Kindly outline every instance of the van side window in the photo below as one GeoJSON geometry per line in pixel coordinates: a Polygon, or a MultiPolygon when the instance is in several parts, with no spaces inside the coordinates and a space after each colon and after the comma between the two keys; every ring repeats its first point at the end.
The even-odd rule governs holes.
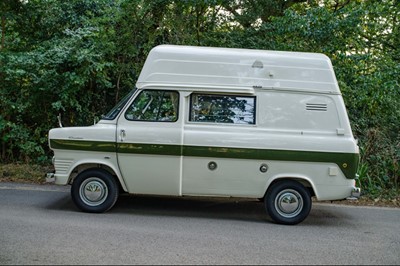
{"type": "Polygon", "coordinates": [[[129,120],[136,121],[168,122],[174,122],[178,120],[179,93],[175,91],[153,90],[144,90],[137,96],[131,106],[127,110],[125,114],[125,118],[129,120]]]}
{"type": "Polygon", "coordinates": [[[191,100],[190,121],[196,122],[217,123],[249,124],[255,124],[255,108],[256,98],[253,96],[240,96],[224,95],[202,94],[191,94],[191,100]]]}

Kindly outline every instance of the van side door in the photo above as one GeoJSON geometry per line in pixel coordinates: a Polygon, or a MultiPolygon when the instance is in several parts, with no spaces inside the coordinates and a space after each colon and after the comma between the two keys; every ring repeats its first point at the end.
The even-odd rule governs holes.
{"type": "Polygon", "coordinates": [[[256,122],[256,97],[252,95],[236,95],[201,93],[193,93],[189,98],[190,111],[189,118],[184,127],[183,167],[182,190],[183,195],[206,195],[229,196],[249,196],[253,197],[262,196],[265,192],[266,174],[260,171],[260,166],[265,162],[256,157],[259,140],[256,133],[257,129],[256,122]]]}
{"type": "Polygon", "coordinates": [[[117,132],[118,162],[121,172],[128,188],[129,193],[167,195],[180,195],[181,161],[182,127],[179,109],[180,95],[178,91],[166,90],[153,90],[147,89],[139,92],[135,98],[121,115],[118,120],[117,132]]]}

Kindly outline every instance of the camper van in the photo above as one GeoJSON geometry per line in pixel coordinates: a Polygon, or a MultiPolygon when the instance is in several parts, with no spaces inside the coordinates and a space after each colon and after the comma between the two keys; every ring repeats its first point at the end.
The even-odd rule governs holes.
{"type": "Polygon", "coordinates": [[[81,211],[98,213],[108,211],[115,204],[120,193],[124,192],[135,195],[191,196],[248,198],[262,201],[269,216],[276,223],[293,225],[302,222],[308,215],[312,207],[312,201],[340,200],[360,197],[360,188],[356,187],[356,174],[359,161],[359,148],[353,135],[343,100],[330,59],[324,54],[224,48],[168,45],[160,45],[151,49],[136,83],[136,87],[96,124],[85,127],[62,127],[49,130],[49,145],[54,153],[53,161],[56,172],[47,174],[57,185],[71,185],[71,198],[81,211]]]}

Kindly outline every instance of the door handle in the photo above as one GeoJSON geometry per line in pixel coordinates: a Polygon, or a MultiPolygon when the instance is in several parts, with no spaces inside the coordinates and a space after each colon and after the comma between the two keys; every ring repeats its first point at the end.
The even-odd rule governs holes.
{"type": "Polygon", "coordinates": [[[121,129],[120,132],[120,141],[123,142],[126,136],[126,133],[124,129],[121,129]]]}

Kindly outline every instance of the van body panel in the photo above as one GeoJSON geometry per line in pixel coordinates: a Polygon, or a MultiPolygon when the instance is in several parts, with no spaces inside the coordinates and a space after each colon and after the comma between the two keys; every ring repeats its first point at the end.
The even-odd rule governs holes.
{"type": "Polygon", "coordinates": [[[161,45],[152,49],[138,78],[137,87],[142,89],[147,83],[170,85],[193,85],[205,87],[220,86],[230,86],[232,91],[237,87],[257,87],[281,89],[300,91],[309,91],[338,94],[340,93],[330,60],[324,54],[310,53],[266,51],[261,50],[183,46],[161,45]]]}
{"type": "Polygon", "coordinates": [[[181,166],[180,147],[182,143],[182,130],[180,121],[172,123],[152,122],[128,121],[125,117],[121,116],[118,121],[117,130],[121,135],[123,131],[124,137],[119,137],[117,141],[118,147],[118,164],[122,174],[126,178],[128,190],[132,193],[143,194],[176,195],[180,195],[180,180],[181,166]]]}
{"type": "Polygon", "coordinates": [[[269,176],[259,171],[260,166],[266,161],[258,160],[235,159],[216,157],[199,157],[185,156],[183,160],[183,164],[182,195],[202,195],[242,197],[261,198],[265,192],[264,188],[269,176]],[[209,167],[210,163],[216,163],[216,169],[210,169],[209,167]]]}
{"type": "Polygon", "coordinates": [[[49,131],[48,140],[49,138],[49,147],[53,150],[54,154],[55,180],[56,184],[63,185],[71,183],[78,172],[77,167],[84,165],[102,165],[110,168],[117,177],[124,191],[128,191],[121,173],[118,166],[117,160],[116,123],[111,121],[102,120],[95,125],[84,127],[72,127],[54,128],[49,131]],[[72,172],[76,169],[76,173],[72,172]]]}

